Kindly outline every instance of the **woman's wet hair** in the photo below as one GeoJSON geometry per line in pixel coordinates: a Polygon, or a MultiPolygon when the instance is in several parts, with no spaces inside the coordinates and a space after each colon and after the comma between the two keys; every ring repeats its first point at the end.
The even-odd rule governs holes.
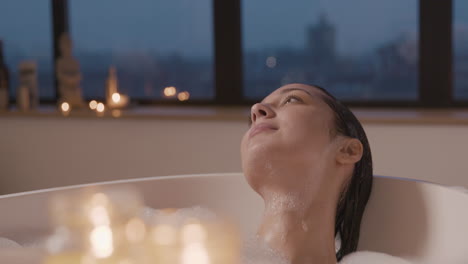
{"type": "Polygon", "coordinates": [[[325,95],[321,96],[323,101],[330,107],[334,115],[334,125],[331,132],[334,137],[339,135],[351,138],[355,138],[359,140],[363,146],[363,154],[361,160],[356,163],[352,176],[341,194],[337,207],[335,223],[335,236],[341,238],[341,245],[335,256],[339,262],[344,256],[357,250],[359,240],[361,220],[372,189],[373,175],[372,159],[371,152],[367,137],[363,128],[359,121],[351,111],[323,88],[313,85],[316,88],[323,92],[325,95]]]}

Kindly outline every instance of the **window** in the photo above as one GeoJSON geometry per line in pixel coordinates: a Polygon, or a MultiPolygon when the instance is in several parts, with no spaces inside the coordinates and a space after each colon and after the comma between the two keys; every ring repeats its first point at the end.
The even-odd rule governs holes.
{"type": "Polygon", "coordinates": [[[373,0],[343,1],[333,0],[323,1],[319,0],[290,2],[278,0],[262,0],[252,1],[244,0],[242,4],[244,61],[244,94],[249,98],[258,99],[285,83],[302,82],[323,86],[339,98],[346,100],[417,100],[418,94],[418,1],[414,0],[377,1],[373,0]]]}
{"type": "Polygon", "coordinates": [[[70,29],[75,57],[79,60],[83,77],[81,85],[86,98],[104,97],[104,89],[110,65],[116,67],[119,84],[119,90],[134,99],[162,99],[164,87],[174,86],[179,92],[186,91],[190,92],[190,99],[214,99],[212,12],[212,2],[208,0],[189,1],[185,0],[160,1],[146,0],[130,1],[124,0],[81,0],[69,2],[70,29]]]}
{"type": "Polygon", "coordinates": [[[53,69],[51,15],[50,5],[48,1],[40,1],[32,0],[26,1],[6,0],[0,2],[0,37],[3,41],[4,47],[4,58],[10,73],[10,96],[16,98],[16,89],[19,84],[18,79],[20,63],[26,61],[34,61],[36,65],[39,96],[44,99],[53,99],[55,96],[55,91],[53,79],[53,69]]]}
{"type": "Polygon", "coordinates": [[[454,71],[454,96],[456,100],[464,99],[468,99],[468,2],[465,0],[455,0],[453,7],[453,29],[454,51],[453,49],[454,55],[453,59],[454,71]]]}
{"type": "Polygon", "coordinates": [[[136,103],[175,103],[177,97],[164,94],[165,88],[173,87],[191,100],[187,104],[209,104],[230,105],[251,104],[285,83],[303,82],[322,86],[351,106],[420,107],[448,107],[467,106],[468,95],[468,2],[461,0],[438,1],[434,0],[360,0],[350,1],[328,0],[299,0],[292,3],[279,0],[218,0],[175,0],[171,1],[145,0],[128,1],[124,0],[72,0],[27,1],[27,9],[24,1],[5,0],[0,3],[0,39],[4,41],[6,62],[11,72],[12,94],[18,85],[18,64],[24,60],[34,60],[38,66],[39,91],[41,97],[56,101],[52,53],[58,51],[59,33],[70,31],[73,45],[72,52],[79,63],[82,76],[81,85],[85,99],[103,99],[110,67],[116,67],[120,93],[127,94],[136,103]]]}

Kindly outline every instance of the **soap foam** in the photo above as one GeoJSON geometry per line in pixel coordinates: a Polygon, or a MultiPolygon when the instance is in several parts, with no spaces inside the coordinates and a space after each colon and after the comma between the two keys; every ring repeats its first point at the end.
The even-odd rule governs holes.
{"type": "Polygon", "coordinates": [[[175,226],[182,226],[188,218],[195,218],[204,221],[213,221],[218,219],[215,213],[205,208],[198,206],[193,207],[177,209],[169,209],[159,210],[148,207],[144,207],[141,212],[140,216],[147,225],[168,224],[175,226]]]}
{"type": "Polygon", "coordinates": [[[377,252],[363,251],[358,251],[360,252],[355,252],[348,255],[343,258],[339,263],[342,264],[374,264],[378,263],[385,264],[412,264],[406,260],[386,254],[377,252]]]}
{"type": "Polygon", "coordinates": [[[0,237],[0,248],[21,248],[21,245],[14,241],[7,238],[0,237]]]}

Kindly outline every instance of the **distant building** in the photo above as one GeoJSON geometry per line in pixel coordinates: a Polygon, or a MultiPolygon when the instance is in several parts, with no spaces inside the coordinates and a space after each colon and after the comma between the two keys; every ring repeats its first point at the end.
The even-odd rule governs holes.
{"type": "Polygon", "coordinates": [[[319,21],[315,24],[310,25],[306,30],[306,53],[310,56],[308,56],[313,64],[317,64],[321,65],[335,62],[337,56],[336,53],[336,29],[334,25],[328,21],[326,14],[322,14],[319,19],[319,21]]]}

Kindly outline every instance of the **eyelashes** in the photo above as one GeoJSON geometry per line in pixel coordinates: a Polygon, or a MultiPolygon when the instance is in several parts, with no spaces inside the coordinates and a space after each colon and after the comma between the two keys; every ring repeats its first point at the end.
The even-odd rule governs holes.
{"type": "Polygon", "coordinates": [[[289,103],[293,103],[293,100],[298,101],[296,102],[301,102],[302,104],[303,100],[298,96],[294,95],[288,95],[283,101],[282,105],[289,104],[289,103]]]}

